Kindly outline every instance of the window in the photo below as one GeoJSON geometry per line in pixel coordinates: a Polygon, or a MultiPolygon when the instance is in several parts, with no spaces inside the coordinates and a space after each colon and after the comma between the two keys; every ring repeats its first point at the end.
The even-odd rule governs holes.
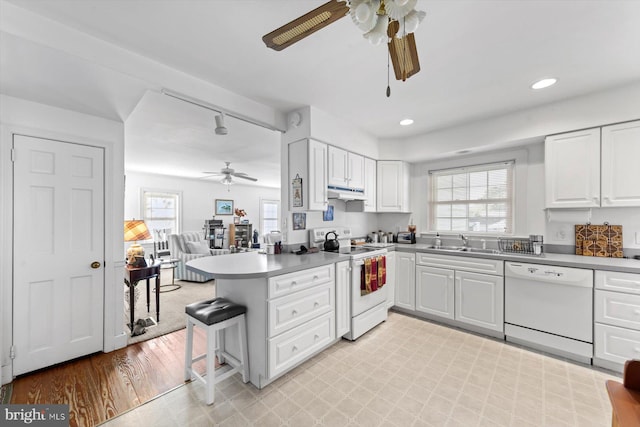
{"type": "Polygon", "coordinates": [[[169,230],[166,234],[175,234],[179,233],[179,217],[180,193],[163,191],[147,190],[142,190],[143,218],[149,230],[155,238],[154,230],[169,230]]]}
{"type": "Polygon", "coordinates": [[[431,171],[430,229],[436,231],[472,232],[485,233],[500,233],[509,234],[513,232],[513,171],[514,161],[505,162],[460,168],[435,171],[431,171]]]}
{"type": "Polygon", "coordinates": [[[260,202],[261,208],[260,215],[260,219],[262,230],[260,230],[263,237],[270,233],[271,231],[275,231],[279,230],[279,218],[280,202],[276,200],[271,200],[261,199],[260,202]]]}

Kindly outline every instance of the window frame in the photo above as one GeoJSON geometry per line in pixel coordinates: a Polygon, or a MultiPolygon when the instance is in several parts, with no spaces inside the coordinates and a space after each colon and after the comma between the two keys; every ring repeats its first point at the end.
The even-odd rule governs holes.
{"type": "MultiPolygon", "coordinates": [[[[182,227],[182,213],[183,195],[182,191],[164,189],[154,188],[140,188],[140,204],[141,218],[148,224],[148,219],[146,215],[147,210],[146,207],[147,194],[155,194],[174,195],[176,200],[175,219],[176,228],[172,234],[180,234],[182,227]]],[[[150,232],[155,239],[152,226],[148,226],[150,232]]]]}
{"type": "MultiPolygon", "coordinates": [[[[280,200],[263,198],[259,198],[260,206],[260,213],[259,215],[260,233],[262,236],[263,241],[267,241],[265,239],[266,235],[264,221],[269,220],[275,219],[270,217],[268,218],[265,217],[264,207],[267,203],[271,204],[275,204],[277,206],[276,223],[278,225],[280,224],[281,212],[281,204],[280,200]]],[[[275,230],[279,230],[278,226],[275,230]]]]}
{"type": "MultiPolygon", "coordinates": [[[[515,214],[518,208],[516,197],[516,189],[517,159],[506,159],[485,163],[481,163],[448,167],[428,170],[429,183],[428,187],[430,192],[427,204],[428,218],[428,230],[432,233],[452,234],[461,233],[485,236],[491,235],[504,236],[510,236],[515,234],[516,229],[515,214]],[[506,230],[502,232],[494,230],[488,231],[453,230],[442,230],[437,227],[437,200],[436,177],[456,175],[466,173],[466,181],[467,198],[457,203],[468,207],[474,203],[489,204],[493,202],[501,203],[508,202],[506,219],[507,225],[506,230]],[[507,169],[508,176],[507,181],[507,197],[504,199],[489,199],[489,198],[473,200],[469,198],[469,174],[476,172],[480,172],[496,170],[507,169]]],[[[469,213],[467,209],[467,227],[468,228],[469,213]]],[[[455,200],[452,200],[453,204],[455,204],[455,200]]],[[[448,218],[454,218],[452,215],[448,218]]]]}

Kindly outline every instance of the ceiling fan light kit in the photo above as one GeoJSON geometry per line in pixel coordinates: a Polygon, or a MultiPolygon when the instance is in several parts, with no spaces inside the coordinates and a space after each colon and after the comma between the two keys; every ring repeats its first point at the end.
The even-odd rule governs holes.
{"type": "Polygon", "coordinates": [[[363,32],[363,36],[372,44],[378,45],[386,41],[393,65],[396,79],[404,81],[420,70],[414,33],[426,15],[424,11],[416,11],[417,0],[331,0],[310,12],[267,34],[262,38],[267,47],[280,51],[348,14],[356,26],[363,32]]]}

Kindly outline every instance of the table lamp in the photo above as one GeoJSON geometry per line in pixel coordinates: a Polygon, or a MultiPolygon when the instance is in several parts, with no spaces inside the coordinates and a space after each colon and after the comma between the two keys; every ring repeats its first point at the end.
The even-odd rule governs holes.
{"type": "Polygon", "coordinates": [[[127,249],[127,260],[128,264],[138,266],[135,258],[144,260],[144,250],[142,246],[136,242],[139,240],[146,240],[153,239],[144,221],[135,219],[125,221],[124,226],[124,240],[128,242],[135,242],[127,249]]]}

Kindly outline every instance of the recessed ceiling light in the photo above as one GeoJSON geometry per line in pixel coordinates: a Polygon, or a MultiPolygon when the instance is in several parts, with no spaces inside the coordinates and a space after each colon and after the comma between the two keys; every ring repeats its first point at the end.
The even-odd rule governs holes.
{"type": "Polygon", "coordinates": [[[400,125],[405,126],[407,126],[412,124],[415,122],[411,119],[407,118],[400,121],[400,125]]]}
{"type": "Polygon", "coordinates": [[[557,82],[557,79],[553,78],[546,78],[536,82],[531,85],[531,88],[536,90],[546,88],[553,85],[557,82]]]}

